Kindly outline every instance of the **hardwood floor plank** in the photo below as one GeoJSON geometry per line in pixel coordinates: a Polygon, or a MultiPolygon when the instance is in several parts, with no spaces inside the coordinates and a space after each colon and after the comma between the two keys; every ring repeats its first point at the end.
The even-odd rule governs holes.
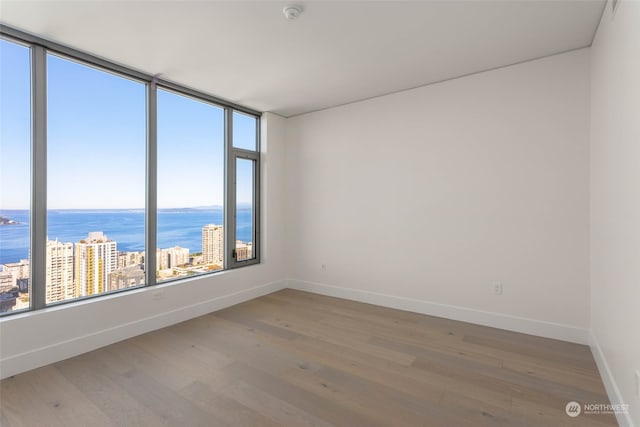
{"type": "Polygon", "coordinates": [[[121,386],[111,378],[116,375],[113,371],[109,370],[107,365],[101,361],[95,351],[88,354],[56,363],[55,367],[67,380],[73,384],[105,414],[113,421],[114,425],[138,426],[143,427],[151,423],[157,426],[167,425],[167,422],[147,407],[138,402],[121,386]]]}
{"type": "Polygon", "coordinates": [[[23,374],[7,378],[0,382],[0,410],[3,419],[2,426],[14,426],[18,427],[23,426],[28,427],[41,424],[46,419],[52,426],[61,424],[56,422],[56,418],[53,407],[49,402],[47,396],[40,395],[39,391],[33,387],[29,380],[34,371],[30,371],[23,374]]]}
{"type": "Polygon", "coordinates": [[[199,378],[186,376],[182,370],[171,365],[160,359],[159,355],[145,350],[139,347],[134,340],[126,343],[119,343],[104,349],[101,358],[109,367],[125,368],[117,378],[125,377],[132,373],[146,375],[152,378],[160,385],[165,388],[172,390],[177,390],[189,384],[199,378]],[[164,374],[156,375],[161,372],[164,374]]]}
{"type": "Polygon", "coordinates": [[[436,350],[407,344],[391,339],[377,337],[373,336],[368,342],[374,345],[404,353],[414,357],[414,360],[420,357],[424,358],[452,361],[456,361],[460,364],[464,364],[468,363],[475,364],[482,364],[497,367],[502,367],[504,361],[499,358],[490,356],[480,353],[456,350],[452,348],[451,351],[443,351],[442,346],[436,350]]]}
{"type": "Polygon", "coordinates": [[[558,363],[561,363],[586,369],[590,369],[593,365],[593,358],[585,355],[585,351],[581,348],[587,346],[568,346],[568,348],[574,350],[555,350],[550,347],[524,343],[518,343],[499,338],[467,334],[462,341],[481,345],[485,347],[508,351],[509,352],[531,356],[541,360],[558,363]]]}
{"type": "Polygon", "coordinates": [[[277,373],[306,361],[293,354],[279,351],[274,343],[283,340],[282,338],[265,334],[260,331],[210,315],[204,316],[205,330],[191,331],[196,334],[215,335],[215,340],[204,345],[217,349],[227,356],[253,367],[272,373],[277,373]]]}
{"type": "Polygon", "coordinates": [[[415,359],[415,357],[393,350],[386,349],[372,345],[366,343],[371,336],[364,333],[349,331],[343,329],[339,329],[316,322],[310,322],[303,319],[296,319],[292,321],[287,321],[274,317],[261,319],[262,323],[263,322],[291,329],[304,336],[321,340],[349,347],[356,347],[370,353],[389,360],[393,362],[402,364],[409,366],[415,359]]]}
{"type": "Polygon", "coordinates": [[[211,416],[200,408],[191,400],[185,398],[176,391],[169,388],[156,379],[163,376],[163,371],[156,372],[154,378],[141,370],[133,369],[115,378],[115,382],[125,389],[136,402],[148,408],[164,420],[167,425],[174,426],[184,425],[195,426],[206,426],[211,425],[211,416]]]}
{"type": "Polygon", "coordinates": [[[503,368],[535,377],[541,380],[550,381],[556,381],[566,385],[573,385],[585,390],[597,393],[602,393],[602,383],[598,373],[597,368],[587,370],[564,368],[551,363],[542,363],[538,360],[527,357],[527,358],[510,357],[503,359],[503,368]]]}
{"type": "Polygon", "coordinates": [[[438,402],[441,398],[445,387],[441,384],[434,384],[428,381],[422,381],[409,373],[409,368],[350,348],[315,340],[306,339],[293,341],[290,346],[290,351],[298,352],[308,359],[312,359],[319,365],[338,369],[356,377],[365,378],[378,384],[389,386],[399,391],[411,394],[424,400],[438,402]]]}
{"type": "Polygon", "coordinates": [[[406,406],[394,404],[388,400],[385,401],[381,395],[380,389],[376,387],[369,390],[365,398],[358,391],[362,387],[348,387],[342,382],[337,382],[324,376],[319,372],[310,372],[299,369],[291,369],[280,376],[286,381],[321,398],[337,401],[354,412],[364,417],[371,417],[384,425],[411,426],[424,422],[424,417],[419,413],[407,410],[406,406]]]}
{"type": "Polygon", "coordinates": [[[359,376],[372,379],[389,386],[394,386],[403,391],[417,393],[423,400],[432,401],[439,401],[446,390],[450,390],[472,398],[482,399],[489,404],[507,409],[511,408],[511,399],[509,391],[505,389],[494,390],[466,381],[439,374],[416,369],[388,361],[354,349],[316,340],[309,339],[302,342],[295,341],[295,346],[304,348],[306,352],[321,358],[327,352],[328,357],[321,359],[319,363],[346,371],[359,376]]]}
{"type": "Polygon", "coordinates": [[[340,426],[369,426],[373,427],[385,425],[374,418],[366,415],[360,414],[347,406],[345,402],[324,397],[308,391],[282,379],[240,363],[235,363],[224,369],[229,373],[254,386],[310,413],[330,423],[340,426]]]}
{"type": "Polygon", "coordinates": [[[215,313],[215,317],[220,318],[246,326],[249,331],[258,330],[271,335],[280,337],[284,339],[293,339],[301,337],[302,335],[285,327],[277,326],[262,322],[251,313],[244,310],[234,310],[231,308],[215,313]]]}
{"type": "Polygon", "coordinates": [[[87,420],[86,426],[109,426],[113,424],[109,418],[75,386],[71,383],[59,372],[55,366],[49,365],[30,372],[26,379],[37,392],[37,397],[43,400],[46,405],[51,408],[54,418],[47,421],[54,425],[67,426],[73,424],[79,419],[87,420]]]}
{"type": "Polygon", "coordinates": [[[603,394],[590,392],[590,391],[552,381],[547,381],[513,371],[500,368],[496,368],[480,364],[470,364],[450,363],[441,360],[424,358],[417,358],[413,365],[416,368],[438,373],[467,382],[472,382],[483,388],[498,390],[509,390],[512,396],[521,396],[529,393],[534,395],[551,396],[556,399],[567,402],[573,400],[588,402],[599,402],[605,398],[603,394]]]}
{"type": "Polygon", "coordinates": [[[236,381],[228,387],[223,388],[221,392],[225,395],[253,409],[279,424],[294,427],[298,426],[303,427],[313,426],[318,427],[331,427],[331,424],[281,399],[275,397],[271,394],[261,390],[243,381],[236,381]]]}
{"type": "Polygon", "coordinates": [[[515,425],[515,418],[510,409],[505,408],[492,405],[482,398],[482,400],[448,390],[444,394],[440,404],[456,414],[464,420],[464,423],[473,426],[504,426],[515,425]]]}
{"type": "Polygon", "coordinates": [[[213,385],[197,381],[182,389],[179,393],[184,398],[192,402],[201,410],[209,415],[209,425],[259,427],[272,427],[280,425],[272,420],[264,414],[257,411],[237,400],[228,397],[220,392],[228,386],[221,387],[217,384],[213,385]]]}

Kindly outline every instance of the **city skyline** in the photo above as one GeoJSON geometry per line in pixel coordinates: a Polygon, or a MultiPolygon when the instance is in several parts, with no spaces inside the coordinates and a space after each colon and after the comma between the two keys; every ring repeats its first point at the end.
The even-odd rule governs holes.
{"type": "MultiPolygon", "coordinates": [[[[115,240],[111,239],[102,231],[88,231],[87,237],[75,242],[66,242],[48,239],[46,245],[46,271],[45,288],[47,304],[107,293],[126,288],[145,284],[145,251],[119,251],[115,240]]],[[[207,224],[202,227],[201,252],[192,252],[187,248],[176,246],[165,248],[156,248],[156,278],[157,282],[198,274],[221,270],[224,262],[224,242],[223,225],[207,224]]],[[[3,295],[14,294],[15,305],[8,308],[8,300],[3,300],[1,310],[28,308],[30,299],[29,292],[30,263],[29,259],[23,259],[14,262],[2,263],[0,271],[0,291],[3,295]]],[[[236,240],[238,259],[250,259],[253,255],[253,243],[236,240]]]]}
{"type": "MultiPolygon", "coordinates": [[[[50,210],[47,215],[47,231],[45,238],[69,242],[76,242],[86,236],[85,230],[102,230],[111,238],[117,241],[119,250],[131,250],[140,251],[145,249],[145,214],[143,209],[81,210],[73,209],[71,210],[50,210]]],[[[163,248],[179,245],[193,249],[201,245],[201,228],[205,223],[224,224],[226,210],[219,208],[185,209],[167,209],[158,211],[157,246],[163,248]]],[[[0,216],[6,216],[16,220],[21,224],[0,225],[0,263],[10,262],[27,257],[30,245],[29,231],[30,227],[30,214],[28,210],[0,211],[0,216]]],[[[236,232],[236,238],[245,241],[254,240],[252,223],[253,219],[253,209],[249,207],[245,209],[238,209],[236,232]]]]}

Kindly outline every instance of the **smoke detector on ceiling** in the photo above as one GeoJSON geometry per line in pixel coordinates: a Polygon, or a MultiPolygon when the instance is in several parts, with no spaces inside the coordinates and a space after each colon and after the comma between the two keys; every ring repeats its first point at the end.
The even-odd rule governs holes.
{"type": "Polygon", "coordinates": [[[302,12],[302,7],[297,5],[291,5],[284,7],[283,12],[287,20],[293,20],[297,19],[302,12]]]}

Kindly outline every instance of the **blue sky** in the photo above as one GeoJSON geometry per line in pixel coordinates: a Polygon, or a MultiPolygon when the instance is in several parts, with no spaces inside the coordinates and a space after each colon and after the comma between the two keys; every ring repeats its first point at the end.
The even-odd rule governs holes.
{"type": "Polygon", "coordinates": [[[30,158],[30,114],[29,99],[30,95],[29,52],[28,48],[0,40],[0,208],[24,208],[29,206],[30,158]]]}
{"type": "MultiPolygon", "coordinates": [[[[145,197],[146,89],[144,84],[95,69],[49,54],[47,59],[48,159],[48,208],[56,209],[143,208],[145,197]]],[[[224,190],[224,141],[223,112],[221,108],[159,89],[158,94],[158,208],[222,205],[224,190]]],[[[0,48],[0,209],[24,209],[29,207],[30,102],[29,49],[3,40],[0,48]]],[[[235,113],[234,118],[234,146],[255,149],[255,118],[235,113]]],[[[238,191],[238,202],[249,202],[251,193],[247,187],[238,191]]],[[[246,182],[247,169],[239,179],[246,182]]]]}

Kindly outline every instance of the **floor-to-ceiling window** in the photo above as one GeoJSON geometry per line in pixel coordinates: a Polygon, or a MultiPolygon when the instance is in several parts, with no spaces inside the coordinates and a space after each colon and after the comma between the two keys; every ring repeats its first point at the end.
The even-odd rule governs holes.
{"type": "Polygon", "coordinates": [[[0,314],[57,304],[257,263],[259,259],[259,113],[156,78],[3,26],[0,48],[0,178],[0,314]]]}

